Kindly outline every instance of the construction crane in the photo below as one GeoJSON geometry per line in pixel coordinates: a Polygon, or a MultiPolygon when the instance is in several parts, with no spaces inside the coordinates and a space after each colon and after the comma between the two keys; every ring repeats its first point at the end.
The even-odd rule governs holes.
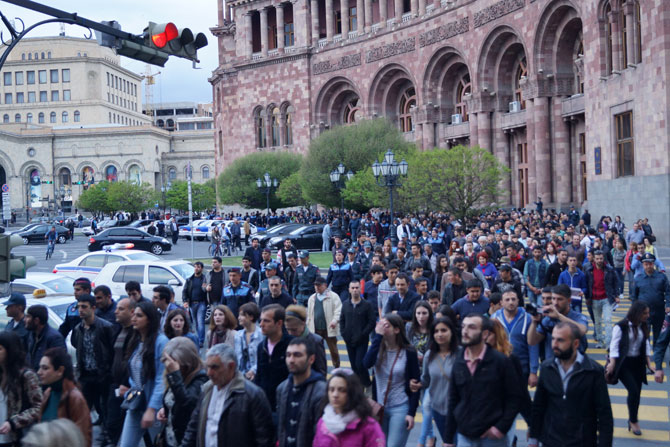
{"type": "Polygon", "coordinates": [[[155,84],[155,77],[161,73],[159,70],[155,73],[151,73],[151,65],[147,64],[144,72],[141,79],[145,80],[145,114],[150,117],[153,121],[154,116],[153,103],[153,87],[155,84]]]}

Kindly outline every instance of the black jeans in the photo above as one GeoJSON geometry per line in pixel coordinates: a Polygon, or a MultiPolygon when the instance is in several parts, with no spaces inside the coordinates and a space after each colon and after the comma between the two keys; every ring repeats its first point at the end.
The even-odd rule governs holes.
{"type": "MultiPolygon", "coordinates": [[[[637,357],[626,357],[623,361],[619,374],[619,379],[625,387],[628,393],[627,400],[627,404],[630,422],[634,423],[638,423],[638,412],[640,401],[641,391],[643,380],[646,374],[646,369],[645,364],[637,357]]],[[[644,345],[639,349],[645,349],[644,345]]]]}
{"type": "Polygon", "coordinates": [[[113,385],[109,390],[107,405],[107,411],[105,423],[106,432],[109,439],[113,445],[117,445],[120,438],[125,416],[125,410],[121,409],[122,397],[116,397],[115,392],[115,388],[113,385]]]}
{"type": "Polygon", "coordinates": [[[348,355],[352,369],[360,379],[363,386],[367,387],[371,385],[370,377],[368,371],[363,364],[363,359],[368,349],[367,338],[366,339],[366,343],[355,345],[346,345],[348,355]]]}
{"type": "Polygon", "coordinates": [[[90,410],[95,409],[99,416],[102,428],[106,426],[106,419],[109,394],[109,382],[106,380],[100,380],[97,375],[90,374],[83,372],[80,378],[80,382],[82,387],[82,393],[90,410]]]}

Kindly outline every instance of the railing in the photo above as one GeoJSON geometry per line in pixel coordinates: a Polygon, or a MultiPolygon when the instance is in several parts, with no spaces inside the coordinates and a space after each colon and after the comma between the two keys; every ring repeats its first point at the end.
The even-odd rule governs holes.
{"type": "Polygon", "coordinates": [[[462,123],[447,125],[445,128],[445,138],[448,139],[462,138],[470,136],[469,122],[467,121],[462,123]]]}
{"type": "Polygon", "coordinates": [[[579,95],[574,95],[562,101],[562,116],[569,116],[581,114],[585,113],[585,103],[583,94],[577,94],[579,95]]]}
{"type": "Polygon", "coordinates": [[[262,53],[260,52],[256,52],[258,53],[252,53],[252,60],[258,60],[262,58],[262,53]]]}
{"type": "Polygon", "coordinates": [[[279,50],[277,49],[273,49],[268,51],[268,56],[275,56],[279,54],[279,50]]]}
{"type": "Polygon", "coordinates": [[[350,31],[348,34],[348,39],[355,39],[358,35],[358,31],[350,31]]]}
{"type": "Polygon", "coordinates": [[[431,4],[426,6],[426,13],[431,13],[435,9],[435,5],[433,4],[431,4]]]}
{"type": "Polygon", "coordinates": [[[321,39],[319,39],[318,44],[319,47],[324,47],[327,43],[327,39],[325,38],[321,39]]]}
{"type": "Polygon", "coordinates": [[[294,45],[287,47],[284,48],[284,53],[293,53],[297,51],[297,49],[294,45]]]}
{"type": "Polygon", "coordinates": [[[526,127],[526,111],[525,109],[518,112],[508,113],[502,115],[501,122],[501,127],[504,129],[509,129],[522,127],[526,127]]]}
{"type": "Polygon", "coordinates": [[[382,24],[380,23],[376,23],[372,25],[371,30],[373,33],[378,31],[380,28],[381,30],[382,24]]]}
{"type": "Polygon", "coordinates": [[[392,27],[395,23],[396,22],[395,18],[392,18],[387,20],[387,27],[392,27]]]}
{"type": "Polygon", "coordinates": [[[402,22],[402,23],[406,23],[410,21],[412,17],[412,13],[410,12],[408,13],[403,14],[401,18],[402,22]]]}
{"type": "Polygon", "coordinates": [[[343,40],[343,36],[340,34],[336,34],[335,36],[334,34],[333,41],[335,42],[339,42],[343,40]]]}

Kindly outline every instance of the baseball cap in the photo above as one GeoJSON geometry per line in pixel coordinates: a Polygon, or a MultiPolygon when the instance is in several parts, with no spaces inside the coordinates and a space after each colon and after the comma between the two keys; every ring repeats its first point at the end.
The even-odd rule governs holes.
{"type": "Polygon", "coordinates": [[[266,265],[266,270],[270,269],[275,270],[277,270],[278,266],[276,263],[272,262],[271,262],[266,265]]]}
{"type": "Polygon", "coordinates": [[[326,279],[321,276],[319,276],[315,279],[314,284],[327,284],[326,279]]]}
{"type": "Polygon", "coordinates": [[[355,254],[356,252],[357,251],[353,248],[349,248],[347,251],[347,253],[355,254]]]}
{"type": "Polygon", "coordinates": [[[12,292],[10,298],[3,303],[6,306],[15,305],[19,305],[25,307],[26,305],[26,299],[24,295],[20,293],[16,292],[12,292]]]}
{"type": "Polygon", "coordinates": [[[309,256],[309,251],[305,250],[302,250],[298,252],[299,259],[300,258],[308,258],[309,256]]]}

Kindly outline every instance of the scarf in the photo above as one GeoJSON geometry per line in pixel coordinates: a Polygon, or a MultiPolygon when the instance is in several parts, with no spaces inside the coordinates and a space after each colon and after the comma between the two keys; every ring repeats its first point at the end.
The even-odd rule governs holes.
{"type": "Polygon", "coordinates": [[[47,388],[51,388],[51,392],[46,406],[42,415],[41,421],[49,421],[58,419],[58,408],[62,394],[63,379],[61,379],[43,388],[45,392],[47,388]]]}
{"type": "Polygon", "coordinates": [[[334,434],[337,435],[345,430],[348,424],[354,420],[358,417],[355,411],[353,410],[348,413],[340,415],[336,413],[333,407],[329,403],[324,410],[323,418],[324,424],[329,431],[334,434]]]}

